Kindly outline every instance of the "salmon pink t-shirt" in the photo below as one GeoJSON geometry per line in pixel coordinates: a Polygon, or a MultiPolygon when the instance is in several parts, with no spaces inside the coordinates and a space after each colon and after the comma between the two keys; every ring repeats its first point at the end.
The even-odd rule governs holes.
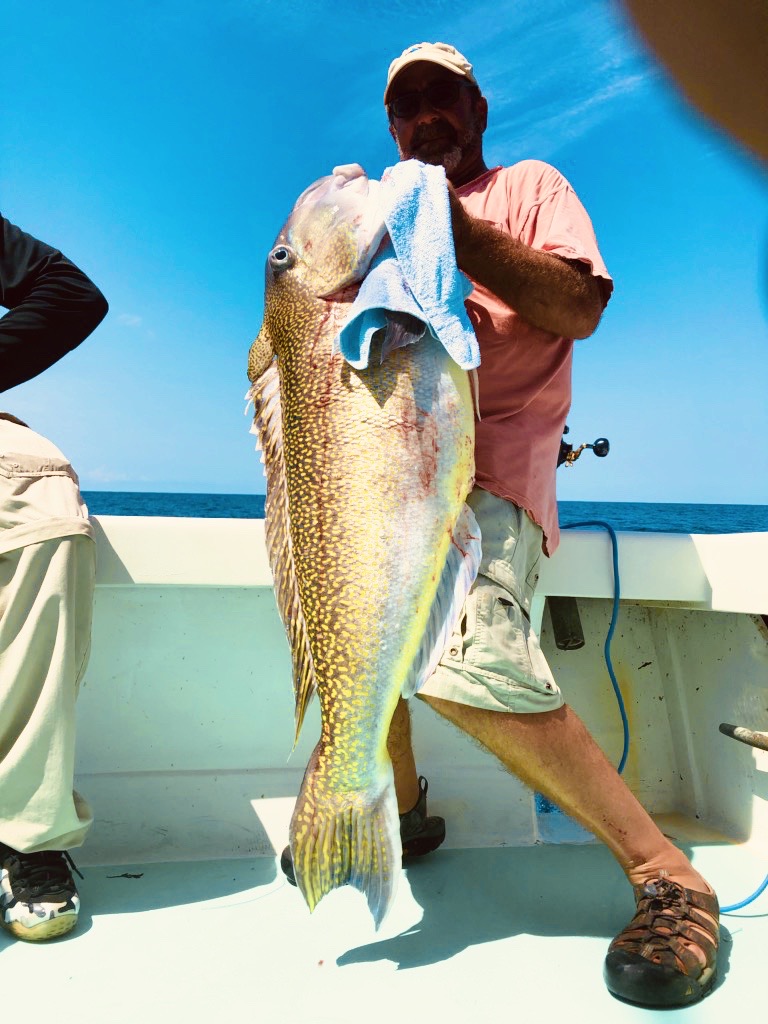
{"type": "MultiPolygon", "coordinates": [[[[480,345],[479,392],[480,421],[476,425],[476,485],[523,508],[543,529],[543,551],[550,556],[560,542],[555,486],[555,473],[561,437],[571,402],[571,372],[573,341],[529,324],[487,289],[473,281],[474,289],[465,303],[480,345]]],[[[542,161],[526,160],[507,168],[497,167],[455,190],[467,212],[531,247],[570,260],[585,262],[593,275],[601,280],[606,303],[614,286],[601,258],[590,218],[567,180],[554,168],[542,161]]]]}

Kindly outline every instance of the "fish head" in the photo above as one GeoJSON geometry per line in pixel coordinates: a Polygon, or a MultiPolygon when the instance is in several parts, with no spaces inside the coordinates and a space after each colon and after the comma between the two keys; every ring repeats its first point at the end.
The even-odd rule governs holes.
{"type": "Polygon", "coordinates": [[[380,182],[369,180],[363,168],[355,163],[335,168],[332,174],[318,179],[299,196],[268,257],[267,276],[277,277],[287,272],[301,277],[303,286],[316,297],[327,298],[362,280],[386,232],[379,194],[380,182]]]}
{"type": "Polygon", "coordinates": [[[386,234],[379,181],[371,180],[357,163],[335,167],[333,173],[314,182],[297,199],[267,258],[265,274],[265,303],[264,322],[249,354],[248,374],[252,383],[262,374],[284,343],[296,345],[298,335],[307,330],[310,322],[327,316],[328,301],[335,298],[351,301],[350,290],[363,279],[386,234]]]}

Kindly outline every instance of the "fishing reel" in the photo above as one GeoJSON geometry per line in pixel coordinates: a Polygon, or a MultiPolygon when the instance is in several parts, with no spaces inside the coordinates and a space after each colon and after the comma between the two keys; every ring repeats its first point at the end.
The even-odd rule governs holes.
{"type": "MultiPolygon", "coordinates": [[[[584,443],[577,448],[561,439],[560,446],[560,450],[558,456],[557,467],[565,464],[567,468],[572,466],[580,456],[585,449],[589,449],[593,451],[596,456],[602,458],[608,455],[610,448],[610,444],[607,438],[602,437],[597,439],[592,444],[584,443]]],[[[566,424],[563,431],[564,436],[569,433],[569,428],[566,424]]]]}

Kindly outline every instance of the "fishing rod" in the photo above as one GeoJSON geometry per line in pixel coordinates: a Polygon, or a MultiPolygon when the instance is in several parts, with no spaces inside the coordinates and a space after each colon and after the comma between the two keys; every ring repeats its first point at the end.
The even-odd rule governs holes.
{"type": "MultiPolygon", "coordinates": [[[[561,439],[560,444],[560,450],[558,456],[557,467],[565,464],[567,468],[572,466],[580,456],[583,451],[588,449],[593,451],[596,456],[602,458],[608,455],[610,448],[610,444],[607,438],[599,437],[592,444],[584,443],[577,448],[561,439]]],[[[563,431],[564,436],[569,433],[569,427],[565,425],[563,431]]]]}

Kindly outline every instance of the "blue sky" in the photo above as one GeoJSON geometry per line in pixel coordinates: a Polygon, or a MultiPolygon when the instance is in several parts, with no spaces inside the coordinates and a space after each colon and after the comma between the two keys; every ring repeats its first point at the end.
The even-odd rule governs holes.
{"type": "Polygon", "coordinates": [[[9,219],[58,247],[90,274],[110,301],[110,316],[88,341],[42,376],[3,395],[1,404],[53,439],[73,460],[85,489],[263,492],[263,475],[244,411],[246,353],[261,321],[264,259],[297,194],[336,164],[359,161],[374,178],[397,158],[381,103],[386,67],[405,46],[423,39],[451,41],[471,59],[491,110],[485,150],[489,165],[533,156],[553,163],[568,177],[589,211],[617,289],[597,334],[577,346],[569,441],[609,437],[613,451],[604,461],[588,454],[557,478],[561,499],[768,503],[768,331],[767,324],[768,176],[683,104],[608,0],[393,1],[368,6],[352,0],[153,0],[54,3],[49,0],[5,0],[4,101],[0,139],[0,208],[9,219]]]}

